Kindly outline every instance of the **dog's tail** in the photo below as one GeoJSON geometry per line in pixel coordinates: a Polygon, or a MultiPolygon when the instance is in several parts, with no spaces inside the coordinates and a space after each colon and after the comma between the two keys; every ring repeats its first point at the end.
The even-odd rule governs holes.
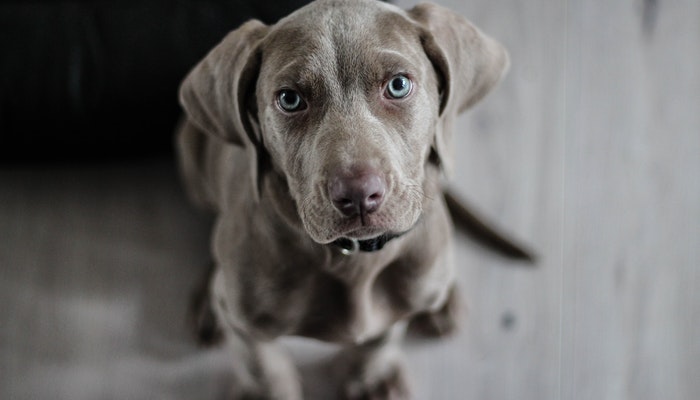
{"type": "Polygon", "coordinates": [[[489,223],[482,217],[471,211],[469,206],[465,205],[464,201],[456,197],[452,190],[446,189],[444,192],[444,197],[449,211],[455,225],[459,229],[463,231],[476,241],[490,249],[495,251],[509,258],[526,261],[534,264],[536,257],[533,252],[503,232],[500,232],[489,223]]]}

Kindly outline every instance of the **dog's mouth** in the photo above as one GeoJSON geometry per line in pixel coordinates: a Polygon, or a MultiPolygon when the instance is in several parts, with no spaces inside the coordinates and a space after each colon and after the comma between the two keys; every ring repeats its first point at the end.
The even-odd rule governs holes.
{"type": "Polygon", "coordinates": [[[331,203],[325,200],[323,190],[318,190],[318,196],[308,196],[308,200],[302,202],[298,210],[305,230],[313,240],[320,244],[328,244],[340,239],[362,241],[373,240],[384,235],[392,235],[410,230],[419,219],[423,209],[422,197],[416,191],[405,191],[395,192],[387,198],[379,209],[365,212],[361,209],[351,215],[346,215],[331,203]]]}
{"type": "MultiPolygon", "coordinates": [[[[413,218],[407,218],[406,220],[399,222],[392,218],[386,218],[379,215],[373,215],[362,218],[358,217],[337,219],[328,221],[331,224],[315,225],[306,225],[307,231],[312,237],[316,241],[322,244],[328,244],[340,242],[348,244],[343,247],[349,247],[352,241],[364,243],[376,243],[385,242],[387,238],[395,238],[411,230],[418,220],[417,216],[413,218]]],[[[368,244],[368,248],[372,248],[377,246],[368,244]]]]}
{"type": "Polygon", "coordinates": [[[382,250],[387,243],[392,240],[400,237],[411,231],[419,222],[421,218],[419,217],[415,223],[411,227],[404,231],[398,233],[391,231],[382,233],[378,235],[359,239],[350,235],[341,237],[331,242],[331,244],[339,248],[342,253],[346,255],[351,255],[360,252],[372,252],[382,250]]]}
{"type": "Polygon", "coordinates": [[[390,233],[386,233],[369,239],[360,240],[343,237],[335,240],[331,244],[339,248],[342,254],[347,255],[351,255],[360,252],[372,252],[382,250],[386,244],[386,243],[403,235],[403,233],[398,234],[390,233]]]}
{"type": "Polygon", "coordinates": [[[365,218],[358,217],[348,221],[341,225],[348,225],[345,227],[339,227],[339,236],[355,240],[367,240],[387,233],[387,228],[382,224],[370,223],[365,215],[365,218]]]}

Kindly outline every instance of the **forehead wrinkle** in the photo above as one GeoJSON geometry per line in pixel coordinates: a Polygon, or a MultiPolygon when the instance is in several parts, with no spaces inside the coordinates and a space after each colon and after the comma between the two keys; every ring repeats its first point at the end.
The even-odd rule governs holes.
{"type": "Polygon", "coordinates": [[[276,80],[281,80],[283,84],[295,86],[302,88],[327,84],[329,75],[335,73],[332,60],[336,60],[336,50],[327,28],[319,24],[312,28],[297,26],[290,20],[285,25],[277,27],[272,35],[268,37],[267,46],[267,54],[271,62],[268,66],[269,76],[276,80]]]}
{"type": "Polygon", "coordinates": [[[408,64],[408,60],[405,56],[403,52],[397,50],[389,49],[382,49],[377,52],[377,56],[386,57],[384,58],[391,59],[397,59],[404,63],[408,64]]]}
{"type": "Polygon", "coordinates": [[[359,80],[366,80],[367,76],[369,72],[367,66],[371,64],[365,60],[367,52],[367,48],[374,47],[368,43],[369,38],[362,37],[364,32],[355,31],[354,26],[337,26],[333,36],[333,45],[336,49],[335,60],[335,72],[337,80],[341,85],[343,89],[347,90],[359,80]]]}
{"type": "Polygon", "coordinates": [[[361,82],[372,83],[385,79],[388,73],[414,72],[420,69],[420,64],[424,56],[420,42],[414,26],[402,15],[391,12],[380,12],[358,17],[351,14],[332,25],[330,29],[333,45],[336,49],[336,68],[338,80],[344,89],[349,89],[361,82]]]}
{"type": "Polygon", "coordinates": [[[307,59],[299,60],[300,59],[291,60],[275,72],[274,71],[276,83],[289,86],[297,86],[301,88],[308,86],[312,83],[317,80],[318,70],[316,63],[307,59]]]}
{"type": "Polygon", "coordinates": [[[406,57],[406,53],[389,49],[384,49],[378,52],[377,52],[374,58],[379,61],[381,65],[386,71],[385,72],[395,73],[400,72],[412,72],[412,70],[416,68],[417,61],[414,57],[413,59],[406,57]]]}

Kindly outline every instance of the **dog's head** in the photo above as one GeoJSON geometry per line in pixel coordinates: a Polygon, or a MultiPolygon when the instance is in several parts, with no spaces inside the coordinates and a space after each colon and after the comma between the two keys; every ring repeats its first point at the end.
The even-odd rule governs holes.
{"type": "Polygon", "coordinates": [[[420,5],[407,12],[377,1],[324,0],[311,3],[271,27],[253,20],[232,32],[197,65],[182,84],[180,98],[189,118],[200,128],[247,150],[254,184],[261,178],[263,164],[270,164],[270,171],[284,177],[306,232],[318,243],[328,243],[340,237],[365,239],[389,232],[400,232],[410,229],[421,215],[425,201],[426,166],[432,163],[449,167],[451,130],[455,116],[485,95],[498,81],[509,64],[507,54],[501,45],[486,36],[462,17],[435,5],[420,5]]]}

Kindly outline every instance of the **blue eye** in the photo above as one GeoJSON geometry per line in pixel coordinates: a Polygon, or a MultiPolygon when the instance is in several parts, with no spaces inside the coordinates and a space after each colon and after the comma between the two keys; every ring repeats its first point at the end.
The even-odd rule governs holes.
{"type": "Polygon", "coordinates": [[[280,108],[285,111],[290,112],[294,112],[302,110],[307,106],[301,97],[296,91],[288,89],[284,89],[278,93],[277,97],[277,101],[280,108]]]}
{"type": "Polygon", "coordinates": [[[386,88],[386,93],[388,97],[395,99],[400,99],[405,97],[409,95],[411,91],[412,87],[412,81],[404,75],[400,74],[393,77],[389,82],[386,88]]]}

